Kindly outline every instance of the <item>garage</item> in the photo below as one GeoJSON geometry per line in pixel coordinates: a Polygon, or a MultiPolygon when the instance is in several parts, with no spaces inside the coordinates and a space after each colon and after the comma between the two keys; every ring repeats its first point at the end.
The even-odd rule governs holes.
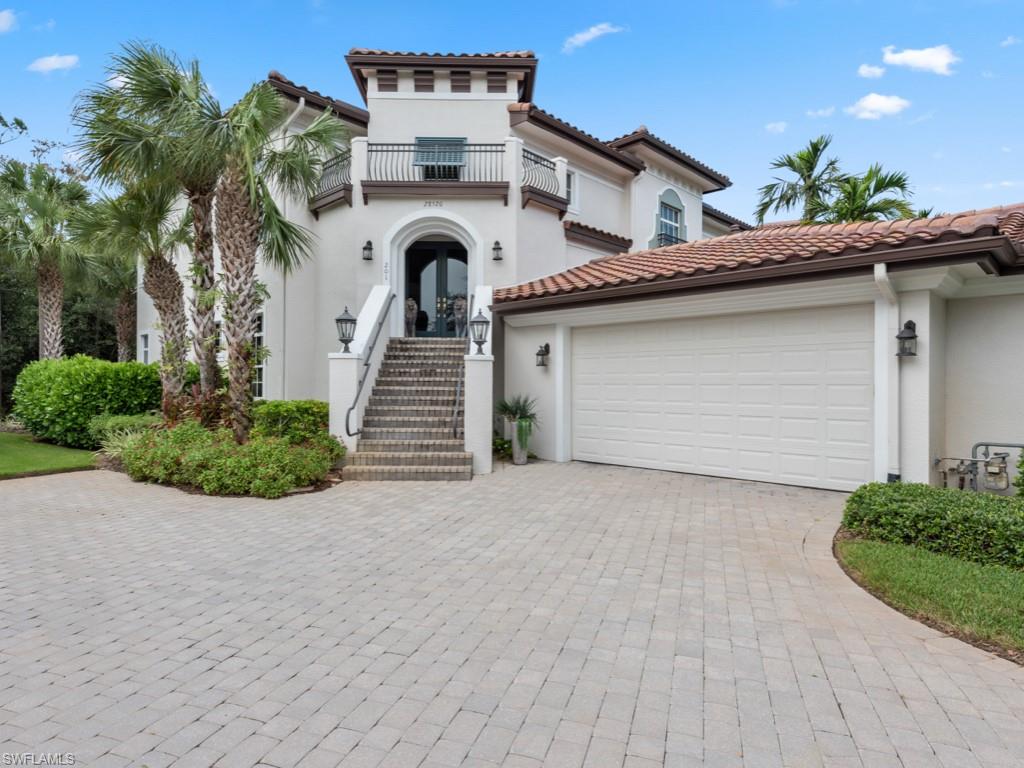
{"type": "Polygon", "coordinates": [[[571,371],[571,451],[577,460],[849,491],[872,478],[873,312],[870,304],[819,308],[584,327],[573,329],[571,371]]]}

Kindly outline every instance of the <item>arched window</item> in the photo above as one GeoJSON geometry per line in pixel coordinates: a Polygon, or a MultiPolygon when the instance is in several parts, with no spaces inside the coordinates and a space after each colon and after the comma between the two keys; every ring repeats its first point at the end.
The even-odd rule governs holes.
{"type": "Polygon", "coordinates": [[[651,247],[658,247],[686,242],[685,208],[678,194],[673,189],[667,189],[659,196],[655,220],[654,236],[648,245],[651,247]]]}

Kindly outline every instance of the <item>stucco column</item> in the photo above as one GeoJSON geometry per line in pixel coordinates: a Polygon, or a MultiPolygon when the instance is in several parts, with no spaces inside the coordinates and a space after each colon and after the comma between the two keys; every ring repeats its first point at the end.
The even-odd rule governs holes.
{"type": "Polygon", "coordinates": [[[905,482],[934,483],[939,479],[934,467],[934,459],[943,455],[945,438],[944,412],[945,408],[945,299],[927,289],[900,293],[900,325],[909,320],[915,321],[918,337],[917,356],[900,359],[900,421],[902,478],[905,482]]]}
{"type": "Polygon", "coordinates": [[[465,450],[473,453],[473,474],[489,474],[492,470],[493,394],[493,378],[494,356],[469,354],[464,357],[465,364],[464,429],[465,450]]]}
{"type": "Polygon", "coordinates": [[[368,139],[364,137],[355,137],[351,139],[350,146],[351,157],[350,166],[352,185],[352,207],[359,207],[363,206],[362,183],[367,178],[368,168],[368,139]]]}
{"type": "MultiPolygon", "coordinates": [[[[348,452],[355,451],[357,438],[346,433],[346,414],[356,395],[361,359],[357,353],[328,353],[329,381],[329,433],[342,440],[348,452]]],[[[353,425],[358,425],[358,419],[354,418],[353,425]]]]}

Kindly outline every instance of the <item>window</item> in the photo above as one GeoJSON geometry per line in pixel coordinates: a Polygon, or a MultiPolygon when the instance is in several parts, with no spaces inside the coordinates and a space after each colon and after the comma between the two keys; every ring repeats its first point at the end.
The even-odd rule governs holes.
{"type": "Polygon", "coordinates": [[[256,362],[253,368],[253,376],[251,384],[251,390],[254,398],[264,398],[265,371],[266,363],[262,353],[264,348],[264,317],[263,312],[259,312],[255,320],[253,338],[253,355],[256,362]]]}
{"type": "Polygon", "coordinates": [[[140,335],[140,345],[141,359],[144,364],[148,364],[150,361],[149,336],[148,332],[140,335]]]}
{"type": "Polygon", "coordinates": [[[452,93],[471,93],[471,75],[469,71],[452,71],[449,76],[450,80],[450,89],[452,93]]]}
{"type": "Polygon", "coordinates": [[[682,210],[662,201],[659,205],[659,214],[657,236],[659,246],[684,242],[681,234],[682,210]]]}
{"type": "Polygon", "coordinates": [[[569,208],[575,210],[578,208],[576,201],[577,190],[576,175],[573,171],[567,169],[566,176],[566,196],[569,208]]]}
{"type": "Polygon", "coordinates": [[[417,138],[414,156],[413,165],[422,169],[422,180],[429,181],[458,181],[466,164],[466,138],[417,138]]]}
{"type": "Polygon", "coordinates": [[[434,72],[429,70],[418,70],[414,72],[414,92],[434,92],[434,72]]]}
{"type": "Polygon", "coordinates": [[[378,70],[376,76],[378,92],[397,92],[398,88],[398,76],[396,70],[378,70]]]}

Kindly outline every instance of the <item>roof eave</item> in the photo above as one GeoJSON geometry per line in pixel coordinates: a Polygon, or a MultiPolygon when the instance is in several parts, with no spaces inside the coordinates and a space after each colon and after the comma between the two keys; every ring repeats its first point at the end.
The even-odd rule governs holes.
{"type": "Polygon", "coordinates": [[[306,100],[307,105],[318,106],[322,108],[329,108],[340,118],[347,120],[364,128],[368,126],[369,115],[367,111],[350,104],[315,93],[291,83],[282,81],[271,77],[266,80],[273,88],[283,95],[297,102],[301,98],[306,100]]]}
{"type": "Polygon", "coordinates": [[[620,152],[614,148],[587,135],[581,131],[574,130],[567,124],[530,105],[529,109],[514,111],[509,112],[510,126],[514,127],[527,122],[560,136],[602,156],[606,159],[625,168],[637,176],[646,166],[642,161],[620,152]]]}
{"type": "Polygon", "coordinates": [[[608,143],[618,149],[624,149],[634,144],[641,143],[673,162],[685,168],[691,173],[696,175],[708,182],[710,188],[702,190],[707,193],[724,190],[732,185],[731,180],[723,174],[698,164],[686,157],[669,145],[652,136],[646,135],[631,135],[608,143]]]}
{"type": "Polygon", "coordinates": [[[1016,250],[1011,240],[1003,234],[913,246],[871,250],[855,254],[821,257],[764,266],[752,266],[688,276],[633,282],[614,286],[579,290],[523,299],[494,302],[492,310],[500,314],[516,314],[586,304],[609,303],[637,300],[657,295],[690,293],[741,288],[754,284],[822,279],[870,271],[875,263],[885,263],[897,271],[923,266],[976,262],[988,273],[1000,275],[1015,274],[1021,267],[1016,250]]]}

